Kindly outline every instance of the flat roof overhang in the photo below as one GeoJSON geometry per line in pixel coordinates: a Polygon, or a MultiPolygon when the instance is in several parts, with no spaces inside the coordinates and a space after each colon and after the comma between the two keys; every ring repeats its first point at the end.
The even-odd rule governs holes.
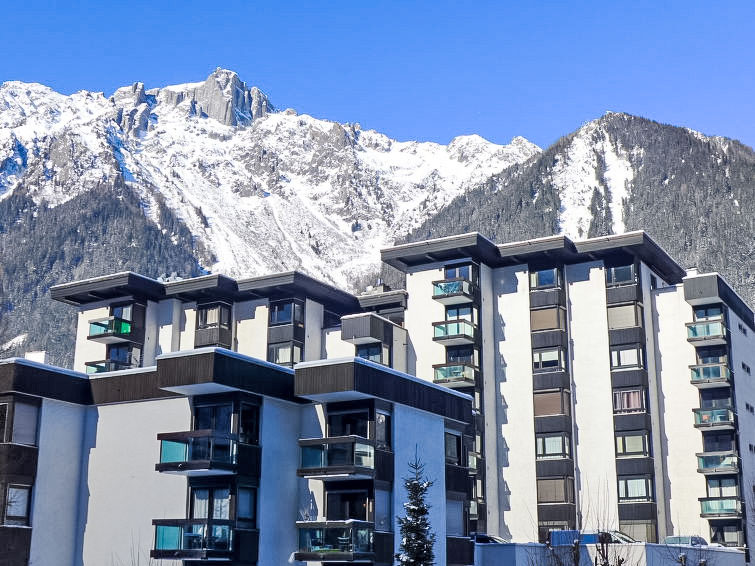
{"type": "Polygon", "coordinates": [[[90,303],[130,296],[155,300],[164,299],[165,292],[163,284],[155,280],[133,272],[127,271],[73,282],[56,285],[50,288],[50,296],[54,300],[77,306],[90,303]]]}

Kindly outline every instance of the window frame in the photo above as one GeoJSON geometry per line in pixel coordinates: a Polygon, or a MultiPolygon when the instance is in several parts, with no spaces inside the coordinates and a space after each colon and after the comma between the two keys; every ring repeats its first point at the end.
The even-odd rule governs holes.
{"type": "Polygon", "coordinates": [[[637,431],[617,431],[615,434],[615,448],[617,458],[625,458],[650,457],[650,441],[648,431],[644,430],[637,431]],[[626,438],[630,438],[642,437],[642,450],[638,451],[627,451],[626,446],[626,438]]]}
{"type": "Polygon", "coordinates": [[[530,331],[533,332],[560,331],[566,330],[566,311],[564,307],[558,306],[549,306],[541,308],[533,309],[530,312],[530,331]],[[539,323],[536,327],[532,316],[546,311],[555,311],[556,319],[556,325],[543,327],[539,323]]]}
{"type": "MultiPolygon", "coordinates": [[[[327,411],[325,418],[327,438],[347,436],[356,436],[362,438],[369,439],[370,427],[370,411],[366,408],[362,408],[358,409],[327,411]],[[340,434],[334,435],[332,430],[331,417],[336,417],[343,416],[346,415],[363,415],[363,418],[358,419],[359,421],[364,423],[365,431],[364,435],[357,434],[353,432],[348,434],[340,434]]],[[[344,428],[343,423],[341,423],[341,428],[344,428]]]]}
{"type": "Polygon", "coordinates": [[[444,433],[444,453],[446,465],[462,466],[462,458],[463,448],[462,435],[455,431],[446,430],[444,433]],[[453,446],[456,452],[455,456],[449,454],[449,440],[453,438],[453,446]]]}
{"type": "Polygon", "coordinates": [[[645,387],[630,387],[628,388],[617,388],[612,390],[613,398],[613,413],[617,414],[647,413],[647,399],[645,387]],[[633,394],[634,393],[640,393],[640,408],[627,408],[622,402],[620,407],[617,407],[617,399],[623,399],[625,395],[633,394]]]}
{"type": "Polygon", "coordinates": [[[571,398],[570,391],[566,389],[557,389],[555,390],[551,390],[533,391],[533,412],[535,417],[540,417],[566,415],[571,415],[571,398]],[[560,412],[556,413],[544,412],[538,412],[537,399],[545,397],[547,395],[558,395],[560,402],[560,412]]]}
{"type": "MultiPolygon", "coordinates": [[[[607,324],[609,330],[615,330],[639,327],[643,326],[643,309],[642,305],[636,302],[631,303],[610,305],[606,307],[607,315],[607,324]],[[633,323],[629,325],[617,325],[616,320],[612,321],[612,313],[618,313],[620,309],[631,309],[633,313],[633,323]]],[[[613,314],[613,318],[616,318],[617,314],[613,314]]]]}
{"type": "Polygon", "coordinates": [[[392,417],[390,412],[380,410],[376,410],[375,415],[375,448],[385,450],[392,450],[392,417]],[[383,424],[379,426],[379,419],[381,416],[385,419],[383,424]],[[385,433],[382,438],[379,434],[379,430],[383,430],[385,433]]]}
{"type": "Polygon", "coordinates": [[[638,280],[637,273],[637,267],[635,263],[616,266],[607,266],[604,268],[605,274],[606,287],[612,287],[636,284],[638,280]],[[631,277],[628,279],[617,279],[617,272],[630,267],[631,277]]]}
{"type": "Polygon", "coordinates": [[[569,476],[565,476],[561,477],[540,477],[536,478],[536,492],[537,504],[571,504],[575,503],[574,483],[574,478],[569,476]],[[561,491],[564,497],[560,500],[547,500],[541,497],[541,482],[562,482],[561,491]]]}
{"type": "Polygon", "coordinates": [[[236,491],[236,499],[234,502],[234,510],[235,520],[244,523],[247,528],[257,528],[259,507],[259,492],[257,486],[247,485],[238,485],[236,491]],[[252,518],[240,516],[240,494],[242,490],[244,491],[248,491],[253,494],[253,500],[250,508],[252,511],[252,518]]]}
{"type": "Polygon", "coordinates": [[[619,503],[644,502],[651,502],[655,501],[653,477],[649,475],[626,475],[626,476],[617,476],[617,490],[619,503]],[[632,497],[628,495],[628,482],[642,480],[644,483],[645,495],[638,497],[632,497]],[[622,484],[624,484],[624,494],[622,497],[622,484]]]}
{"type": "Polygon", "coordinates": [[[301,362],[303,359],[304,348],[301,342],[294,340],[288,340],[288,341],[269,343],[267,349],[267,361],[279,365],[287,367],[291,367],[296,364],[301,362]],[[289,361],[277,361],[280,359],[272,353],[276,353],[289,349],[289,361]],[[298,358],[296,353],[298,349],[298,358]]]}
{"type": "Polygon", "coordinates": [[[232,324],[232,310],[231,305],[223,302],[214,302],[197,305],[196,310],[196,322],[195,326],[196,330],[204,330],[208,329],[221,328],[225,330],[231,330],[232,324]],[[217,317],[217,322],[207,322],[207,314],[216,308],[218,312],[217,317]]]}
{"type": "Polygon", "coordinates": [[[624,344],[624,345],[610,346],[610,367],[611,371],[630,369],[645,369],[645,360],[644,349],[641,344],[624,344]],[[621,352],[628,352],[633,350],[637,355],[637,363],[625,364],[621,363],[621,352]],[[615,364],[615,359],[620,363],[615,364]]]}
{"type": "Polygon", "coordinates": [[[712,303],[712,304],[696,306],[693,307],[693,322],[719,321],[723,321],[725,314],[725,306],[721,303],[712,303]]]}
{"type": "Polygon", "coordinates": [[[554,289],[562,287],[562,282],[561,269],[557,266],[552,268],[538,269],[537,270],[529,269],[529,276],[530,290],[554,289]],[[539,274],[549,272],[554,274],[553,282],[549,283],[540,283],[541,278],[539,274]]]}
{"type": "MultiPolygon", "coordinates": [[[[740,498],[740,488],[738,478],[735,476],[706,476],[706,493],[708,498],[740,498]],[[722,490],[725,488],[720,484],[722,480],[733,480],[734,494],[724,494],[722,490]],[[717,486],[712,487],[710,483],[718,483],[717,486]],[[719,491],[717,494],[711,489],[719,491]]],[[[730,488],[731,486],[726,486],[730,488]]]]}
{"type": "Polygon", "coordinates": [[[536,434],[536,460],[546,460],[567,459],[571,458],[571,435],[565,432],[558,432],[556,433],[544,433],[536,434]],[[560,438],[561,450],[560,452],[546,452],[546,439],[551,439],[554,438],[560,438]]]}
{"type": "Polygon", "coordinates": [[[33,485],[13,482],[6,484],[4,491],[3,508],[3,512],[2,516],[4,525],[17,526],[30,526],[30,521],[33,492],[33,485]],[[19,490],[25,490],[26,494],[25,515],[9,515],[9,505],[11,501],[10,493],[12,489],[19,490]]]}
{"type": "Polygon", "coordinates": [[[287,299],[272,301],[268,304],[268,324],[270,327],[287,325],[291,324],[300,326],[304,324],[305,316],[304,310],[305,306],[301,300],[297,299],[287,299]],[[284,307],[290,305],[291,310],[290,318],[286,320],[280,320],[277,315],[280,311],[280,307],[284,307]]]}
{"type": "Polygon", "coordinates": [[[556,371],[565,371],[565,350],[561,347],[556,347],[540,348],[532,350],[532,367],[533,373],[542,373],[556,371]],[[542,354],[548,352],[553,352],[554,350],[558,354],[555,366],[542,366],[543,361],[542,358],[542,354]]]}
{"type": "Polygon", "coordinates": [[[461,263],[445,265],[443,268],[443,274],[444,280],[462,280],[467,281],[474,285],[478,284],[477,265],[472,262],[463,262],[461,263]],[[460,271],[465,268],[468,268],[468,276],[464,276],[460,271]]]}

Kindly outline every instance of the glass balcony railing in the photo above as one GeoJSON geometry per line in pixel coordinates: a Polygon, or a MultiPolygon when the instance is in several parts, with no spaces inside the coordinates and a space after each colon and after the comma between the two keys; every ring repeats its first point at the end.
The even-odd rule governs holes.
{"type": "Polygon", "coordinates": [[[739,515],[741,512],[741,502],[736,498],[702,498],[700,501],[702,515],[739,515]]]}
{"type": "Polygon", "coordinates": [[[211,430],[199,430],[176,433],[166,433],[159,435],[160,443],[160,464],[173,464],[203,461],[233,465],[237,460],[238,444],[236,439],[230,435],[219,434],[211,430]]]}
{"type": "Polygon", "coordinates": [[[731,376],[731,372],[729,368],[726,364],[704,364],[698,365],[690,366],[691,376],[691,382],[697,382],[711,380],[730,380],[731,376]]]}
{"type": "Polygon", "coordinates": [[[465,320],[456,320],[454,321],[447,321],[434,323],[434,340],[442,340],[452,338],[460,338],[465,339],[470,342],[475,340],[476,326],[469,321],[465,320]]]}
{"type": "Polygon", "coordinates": [[[233,535],[232,522],[215,520],[210,522],[206,519],[186,520],[180,519],[178,520],[155,520],[155,536],[153,557],[159,557],[160,552],[172,557],[191,556],[203,551],[230,552],[233,548],[233,535]]]}
{"type": "Polygon", "coordinates": [[[299,532],[299,553],[322,555],[326,561],[329,555],[340,554],[370,554],[374,552],[374,524],[360,521],[333,521],[324,523],[298,524],[299,532]]]}
{"type": "Polygon", "coordinates": [[[434,367],[434,382],[441,383],[448,385],[453,382],[461,382],[471,385],[475,385],[476,372],[476,368],[470,365],[462,364],[446,364],[434,367]]]}
{"type": "Polygon", "coordinates": [[[726,336],[726,328],[722,321],[709,321],[704,322],[687,323],[688,340],[697,340],[709,338],[722,338],[726,336]]]}
{"type": "Polygon", "coordinates": [[[729,451],[718,453],[707,453],[697,454],[698,466],[698,471],[704,473],[714,473],[718,472],[725,473],[730,473],[738,471],[739,458],[736,452],[729,451]]]}
{"type": "Polygon", "coordinates": [[[474,292],[474,287],[470,281],[465,279],[446,279],[448,280],[437,281],[433,282],[433,298],[440,300],[443,303],[446,298],[451,302],[460,302],[456,299],[463,301],[471,300],[474,292]]]}
{"type": "Polygon", "coordinates": [[[321,442],[312,444],[309,440],[301,441],[307,443],[301,445],[300,469],[304,471],[309,470],[322,470],[328,468],[348,467],[352,466],[373,469],[375,464],[374,447],[363,439],[359,437],[343,437],[336,439],[321,439],[321,442]]]}
{"type": "Polygon", "coordinates": [[[115,316],[112,316],[89,321],[89,337],[93,338],[104,335],[117,335],[126,336],[132,333],[132,322],[115,316]]]}
{"type": "Polygon", "coordinates": [[[696,427],[697,426],[711,426],[733,424],[734,420],[734,414],[732,410],[728,408],[718,408],[714,409],[694,409],[696,427]]]}
{"type": "Polygon", "coordinates": [[[102,361],[85,362],[86,372],[88,374],[93,374],[100,373],[130,369],[136,366],[129,362],[113,360],[100,360],[102,361]]]}

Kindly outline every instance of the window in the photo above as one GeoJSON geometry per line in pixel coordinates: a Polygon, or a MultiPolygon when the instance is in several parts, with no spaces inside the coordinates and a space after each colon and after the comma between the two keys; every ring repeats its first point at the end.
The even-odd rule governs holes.
{"type": "Polygon", "coordinates": [[[268,361],[281,365],[288,366],[290,367],[300,362],[302,358],[302,345],[298,342],[283,342],[268,345],[268,361]]]}
{"type": "Polygon", "coordinates": [[[270,304],[269,311],[269,324],[271,325],[293,324],[291,323],[303,324],[303,304],[297,301],[286,301],[284,302],[274,302],[270,304]]]}
{"type": "Polygon", "coordinates": [[[464,279],[473,283],[477,282],[475,277],[476,271],[473,265],[469,264],[463,264],[461,265],[454,265],[445,267],[444,274],[444,279],[464,279]]]}
{"type": "Polygon", "coordinates": [[[632,521],[619,521],[619,530],[638,541],[647,542],[657,542],[657,531],[655,521],[649,520],[634,520],[632,521]]]}
{"type": "Polygon", "coordinates": [[[392,532],[393,530],[392,512],[391,505],[391,491],[383,489],[375,488],[375,530],[382,532],[392,532]]]}
{"type": "Polygon", "coordinates": [[[711,542],[728,546],[740,546],[741,544],[740,540],[742,534],[738,522],[723,522],[717,521],[715,523],[710,521],[711,529],[711,542]]]}
{"type": "Polygon", "coordinates": [[[446,532],[447,536],[465,536],[464,519],[464,503],[462,500],[452,499],[446,499],[446,532]]]}
{"type": "Polygon", "coordinates": [[[37,405],[16,401],[14,407],[12,429],[12,443],[36,446],[37,440],[38,413],[39,409],[37,405]]]}
{"type": "Polygon", "coordinates": [[[341,319],[340,315],[333,313],[329,311],[325,310],[323,316],[323,329],[336,328],[341,328],[341,319]]]}
{"type": "Polygon", "coordinates": [[[454,364],[465,364],[477,367],[479,355],[477,350],[472,346],[464,345],[462,346],[448,346],[446,349],[446,357],[447,363],[454,364]]]}
{"type": "Polygon", "coordinates": [[[634,327],[642,325],[642,307],[636,304],[628,304],[630,305],[610,306],[607,308],[608,320],[608,329],[616,329],[634,327]]]}
{"type": "Polygon", "coordinates": [[[553,434],[536,435],[536,455],[537,459],[549,459],[568,458],[570,454],[570,437],[565,433],[557,433],[553,434]]]}
{"type": "Polygon", "coordinates": [[[533,371],[554,371],[564,369],[563,358],[563,351],[559,348],[548,348],[550,349],[534,350],[533,353],[533,371]]]}
{"type": "Polygon", "coordinates": [[[211,488],[203,487],[191,487],[191,519],[227,520],[230,518],[230,489],[227,487],[211,488]]]}
{"type": "Polygon", "coordinates": [[[642,346],[633,344],[611,348],[611,369],[638,368],[644,367],[642,346]]]}
{"type": "Polygon", "coordinates": [[[466,320],[475,324],[477,319],[476,310],[471,306],[461,306],[455,305],[446,307],[446,320],[466,320]]]}
{"type": "Polygon", "coordinates": [[[6,436],[6,427],[8,411],[8,403],[0,403],[0,443],[5,442],[6,436]]]}
{"type": "Polygon", "coordinates": [[[552,330],[560,329],[561,330],[565,329],[565,310],[562,308],[555,307],[542,309],[532,310],[530,314],[531,324],[531,331],[552,330]]]}
{"type": "Polygon", "coordinates": [[[570,477],[561,477],[557,478],[549,478],[537,479],[537,503],[574,503],[574,480],[570,477]]]}
{"type": "Polygon", "coordinates": [[[457,465],[461,465],[461,439],[460,435],[448,432],[445,432],[445,459],[447,464],[457,465]]]}
{"type": "Polygon", "coordinates": [[[31,495],[31,486],[9,485],[6,491],[5,503],[4,524],[9,525],[19,525],[21,526],[29,524],[29,511],[31,495]]]}
{"type": "Polygon", "coordinates": [[[333,437],[348,436],[352,435],[364,438],[368,438],[368,414],[366,410],[364,411],[341,413],[328,413],[328,436],[333,437]]]}
{"type": "Polygon", "coordinates": [[[619,477],[618,482],[619,502],[634,501],[653,501],[653,491],[652,478],[645,476],[638,476],[636,477],[619,477]]]}
{"type": "Polygon", "coordinates": [[[206,305],[197,307],[197,329],[219,328],[230,329],[231,313],[229,305],[214,304],[216,305],[206,305]]]}
{"type": "Polygon", "coordinates": [[[231,434],[232,430],[232,425],[233,405],[229,403],[225,404],[205,405],[195,406],[194,411],[194,430],[212,430],[216,432],[231,434]]]}
{"type": "Polygon", "coordinates": [[[365,359],[378,363],[383,363],[382,353],[383,353],[382,343],[369,343],[371,344],[356,345],[356,356],[365,359]]]}
{"type": "Polygon", "coordinates": [[[239,486],[237,493],[237,497],[236,510],[237,520],[251,523],[252,527],[256,525],[257,503],[257,492],[256,488],[250,487],[245,487],[239,486]]]}
{"type": "Polygon", "coordinates": [[[703,433],[703,452],[721,452],[734,450],[736,449],[735,438],[732,432],[706,432],[703,433]]]}
{"type": "Polygon", "coordinates": [[[637,388],[639,389],[628,389],[614,390],[613,395],[613,407],[615,413],[642,412],[645,412],[645,390],[637,388]]]}
{"type": "Polygon", "coordinates": [[[535,392],[533,396],[534,402],[534,416],[561,415],[570,415],[570,395],[568,391],[561,390],[553,392],[535,392]]]}
{"type": "Polygon", "coordinates": [[[616,452],[617,456],[649,456],[649,445],[647,431],[638,431],[636,432],[618,432],[616,438],[616,452]]]}
{"type": "Polygon", "coordinates": [[[361,520],[363,521],[367,520],[368,494],[366,490],[355,490],[351,491],[327,491],[326,496],[326,515],[329,521],[361,520]]]}
{"type": "Polygon", "coordinates": [[[239,442],[247,444],[259,444],[259,430],[260,406],[243,403],[241,407],[239,422],[239,442]]]}
{"type": "Polygon", "coordinates": [[[738,497],[737,477],[708,477],[707,482],[707,493],[708,497],[738,497]]]}
{"type": "Polygon", "coordinates": [[[714,388],[710,389],[704,389],[700,391],[700,405],[703,409],[726,408],[731,408],[732,406],[731,392],[730,388],[714,388]]]}
{"type": "Polygon", "coordinates": [[[609,286],[632,284],[636,282],[635,267],[634,263],[629,265],[613,267],[606,267],[605,271],[606,275],[606,285],[609,286]]]}
{"type": "Polygon", "coordinates": [[[120,318],[127,321],[131,321],[133,317],[133,304],[125,304],[123,305],[117,305],[111,306],[110,312],[111,316],[115,317],[120,318]]]}
{"type": "Polygon", "coordinates": [[[375,430],[375,440],[377,448],[390,449],[391,445],[391,415],[377,411],[376,415],[375,430]]]}
{"type": "MultiPolygon", "coordinates": [[[[139,367],[141,364],[141,348],[133,344],[108,344],[106,358],[111,361],[116,362],[120,365],[134,367],[139,367]]],[[[124,369],[121,367],[117,367],[113,369],[124,369]]]]}
{"type": "Polygon", "coordinates": [[[560,285],[560,273],[558,268],[553,268],[537,271],[530,271],[530,289],[540,289],[556,287],[560,285]]]}
{"type": "Polygon", "coordinates": [[[697,359],[697,363],[701,365],[706,364],[724,364],[728,363],[728,359],[727,352],[725,347],[718,346],[716,347],[696,348],[697,359]]]}
{"type": "Polygon", "coordinates": [[[750,366],[743,362],[741,364],[743,371],[749,375],[751,374],[751,370],[750,366]]]}
{"type": "Polygon", "coordinates": [[[694,320],[697,321],[716,320],[721,318],[723,314],[723,310],[722,305],[709,305],[705,306],[695,307],[693,312],[694,314],[694,320]]]}

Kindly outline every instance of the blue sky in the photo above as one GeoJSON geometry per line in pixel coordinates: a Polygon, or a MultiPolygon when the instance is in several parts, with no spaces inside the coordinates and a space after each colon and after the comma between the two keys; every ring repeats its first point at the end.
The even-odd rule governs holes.
{"type": "Polygon", "coordinates": [[[3,11],[0,79],[39,82],[66,93],[84,89],[109,93],[119,86],[141,80],[149,87],[203,80],[217,65],[237,71],[243,80],[266,90],[274,105],[341,122],[358,122],[397,138],[447,142],[458,134],[476,133],[503,144],[519,134],[544,147],[608,110],[622,111],[755,144],[755,2],[690,2],[316,2],[193,2],[98,2],[20,2],[3,11]]]}

